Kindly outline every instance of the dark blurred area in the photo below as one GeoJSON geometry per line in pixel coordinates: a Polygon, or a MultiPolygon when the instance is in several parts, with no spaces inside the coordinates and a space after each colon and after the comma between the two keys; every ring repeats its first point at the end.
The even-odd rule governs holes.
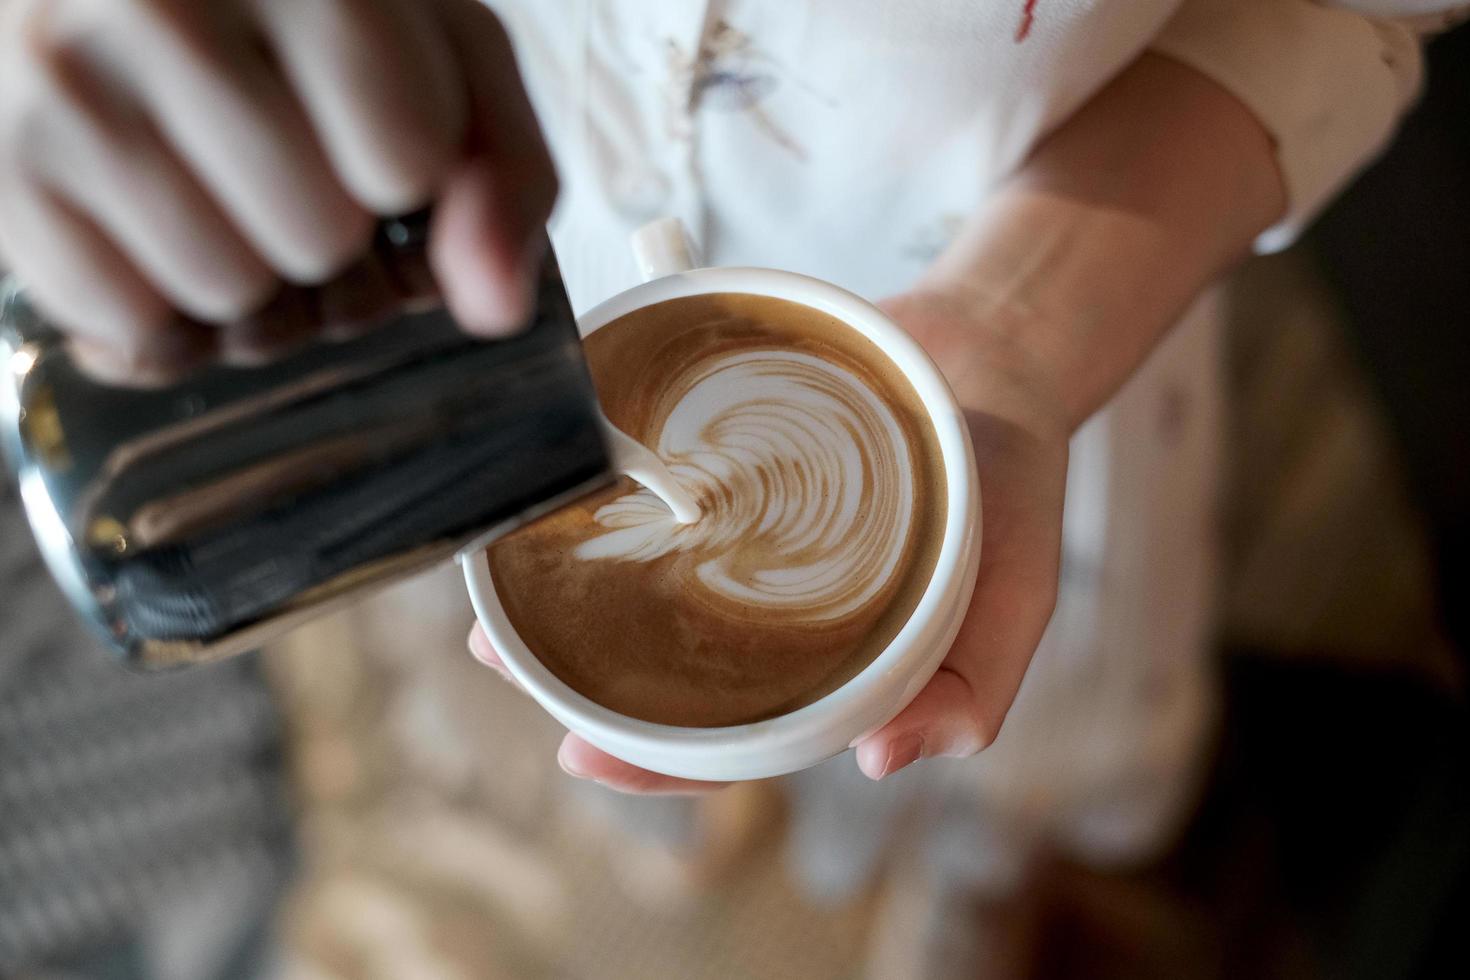
{"type": "Polygon", "coordinates": [[[1461,682],[1452,695],[1400,678],[1342,676],[1337,730],[1347,736],[1335,746],[1343,765],[1317,799],[1353,788],[1344,810],[1358,817],[1319,845],[1313,865],[1334,863],[1329,844],[1358,859],[1324,895],[1323,915],[1344,976],[1463,976],[1470,973],[1464,927],[1470,924],[1470,733],[1463,680],[1470,643],[1470,328],[1470,29],[1462,27],[1429,45],[1427,93],[1386,158],[1366,173],[1321,221],[1311,241],[1327,280],[1341,301],[1348,338],[1376,392],[1401,454],[1412,498],[1424,520],[1434,561],[1438,616],[1459,663],[1461,682]],[[1371,773],[1381,773],[1380,786],[1365,782],[1371,773]],[[1354,725],[1353,718],[1372,718],[1372,725],[1354,725]]]}
{"type": "MultiPolygon", "coordinates": [[[[1464,682],[1470,645],[1470,247],[1470,29],[1463,27],[1431,42],[1426,93],[1389,151],[1342,195],[1290,258],[1263,260],[1242,272],[1233,288],[1236,416],[1233,601],[1228,600],[1223,655],[1227,691],[1223,741],[1205,802],[1176,852],[1159,867],[1134,878],[1108,879],[1057,866],[1038,901],[1047,936],[1040,976],[1332,977],[1337,978],[1463,977],[1470,971],[1470,726],[1464,682]],[[1325,285],[1339,344],[1389,434],[1394,482],[1401,482],[1415,526],[1390,532],[1424,542],[1430,577],[1422,582],[1381,542],[1394,519],[1364,487],[1338,488],[1366,499],[1363,509],[1335,507],[1327,493],[1310,502],[1321,534],[1349,545],[1318,548],[1296,557],[1376,561],[1375,571],[1343,574],[1328,561],[1309,574],[1338,582],[1337,596],[1296,587],[1283,594],[1299,621],[1325,615],[1351,625],[1340,643],[1298,645],[1311,631],[1262,644],[1242,596],[1261,586],[1238,539],[1260,533],[1261,510],[1295,492],[1250,434],[1248,379],[1269,356],[1260,347],[1290,343],[1259,332],[1301,328],[1277,310],[1286,279],[1269,265],[1292,264],[1325,285]],[[1427,592],[1418,617],[1431,631],[1381,618],[1402,590],[1427,592]]],[[[1281,382],[1299,394],[1264,400],[1289,412],[1281,439],[1322,446],[1327,416],[1342,411],[1317,366],[1281,382]]]]}
{"type": "Polygon", "coordinates": [[[1232,428],[1220,645],[1225,700],[1219,742],[1196,813],[1171,852],[1147,867],[1104,872],[1046,855],[1006,901],[938,894],[897,855],[874,886],[841,903],[804,896],[784,869],[791,853],[781,784],[754,784],[700,803],[632,804],[562,778],[550,763],[559,731],[538,709],[458,653],[470,617],[454,570],[302,631],[266,656],[156,679],[121,674],[73,624],[22,533],[11,489],[0,511],[0,979],[231,980],[273,975],[319,978],[765,978],[917,980],[982,977],[1427,978],[1470,976],[1470,662],[1470,27],[1430,44],[1427,91],[1390,152],[1356,181],[1295,250],[1249,263],[1228,286],[1232,428]]]}
{"type": "MultiPolygon", "coordinates": [[[[1470,974],[1470,726],[1464,682],[1470,645],[1470,299],[1470,29],[1461,27],[1429,45],[1427,91],[1388,153],[1356,181],[1315,226],[1296,259],[1326,285],[1341,343],[1390,435],[1393,459],[1431,563],[1425,583],[1388,561],[1381,578],[1360,573],[1357,598],[1371,614],[1384,612],[1383,596],[1407,586],[1429,592],[1421,614],[1439,636],[1399,624],[1364,623],[1343,647],[1368,637],[1367,650],[1284,649],[1227,632],[1225,643],[1226,710],[1222,748],[1203,807],[1176,853],[1155,871],[1131,881],[1101,881],[1075,869],[1057,868],[1045,915],[1053,935],[1042,976],[1455,977],[1470,974]]],[[[1366,546],[1393,517],[1370,508],[1324,531],[1356,543],[1342,557],[1376,559],[1390,552],[1366,546]]],[[[1248,268],[1235,285],[1235,316],[1257,320],[1282,279],[1248,268]]],[[[1323,413],[1339,408],[1310,371],[1290,378],[1323,413]]],[[[1234,473],[1241,481],[1262,477],[1259,451],[1241,438],[1234,473]]],[[[1291,492],[1276,483],[1236,486],[1236,521],[1250,505],[1238,501],[1291,492]]],[[[1245,376],[1259,352],[1236,338],[1234,369],[1245,376]]],[[[1304,403],[1285,428],[1315,435],[1304,403]]],[[[1356,599],[1351,583],[1332,601],[1350,606],[1356,599]]],[[[1304,602],[1295,614],[1307,620],[1324,610],[1304,602]]],[[[1351,622],[1354,613],[1340,607],[1331,614],[1351,622]]],[[[1330,499],[1319,499],[1320,513],[1333,513],[1330,499]]],[[[1342,579],[1330,566],[1313,574],[1342,579]]]]}
{"type": "Polygon", "coordinates": [[[1462,27],[1429,44],[1427,88],[1423,100],[1405,122],[1389,154],[1362,176],[1320,221],[1309,242],[1342,305],[1347,336],[1373,383],[1400,450],[1413,497],[1429,528],[1438,575],[1439,611],[1461,654],[1470,646],[1470,603],[1465,602],[1470,578],[1470,329],[1470,143],[1470,29],[1462,27]]]}

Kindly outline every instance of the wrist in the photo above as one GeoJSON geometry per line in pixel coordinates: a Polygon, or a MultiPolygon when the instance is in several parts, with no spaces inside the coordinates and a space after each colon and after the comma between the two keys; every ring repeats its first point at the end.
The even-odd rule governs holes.
{"type": "Polygon", "coordinates": [[[1080,284],[1070,255],[1095,251],[1095,246],[1080,243],[1090,235],[1020,208],[1001,215],[992,205],[967,232],[916,285],[915,293],[933,298],[951,311],[950,330],[964,335],[963,344],[996,370],[1027,381],[1052,396],[1070,432],[1082,424],[1110,395],[1116,370],[1112,356],[1146,315],[1127,288],[1108,298],[1099,294],[1110,285],[1108,275],[1097,276],[1099,286],[1080,284]],[[1103,357],[1092,349],[1109,338],[1117,341],[1103,357]]]}
{"type": "Polygon", "coordinates": [[[965,411],[1008,420],[1028,431],[1064,444],[1081,419],[1064,394],[1062,375],[1032,340],[1042,330],[1029,312],[964,289],[946,289],[936,282],[886,300],[881,306],[920,343],[944,373],[965,411]]]}
{"type": "Polygon", "coordinates": [[[1192,69],[1160,57],[1145,55],[1039,146],[1017,174],[991,196],[915,288],[952,299],[986,351],[1029,365],[1027,370],[1053,384],[1072,424],[1077,426],[1109,399],[1202,290],[1248,250],[1254,237],[1279,216],[1285,199],[1269,138],[1248,111],[1219,86],[1192,69]]]}

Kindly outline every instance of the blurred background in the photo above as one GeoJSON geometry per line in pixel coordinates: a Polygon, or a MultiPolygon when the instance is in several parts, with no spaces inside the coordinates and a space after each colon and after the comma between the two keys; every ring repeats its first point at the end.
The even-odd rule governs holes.
{"type": "Polygon", "coordinates": [[[1191,817],[1165,852],[1140,865],[1101,870],[1031,846],[1022,862],[1007,841],[940,818],[953,799],[904,773],[859,797],[878,832],[834,846],[809,798],[803,822],[789,816],[812,784],[800,777],[741,786],[705,800],[620,798],[565,777],[552,761],[561,731],[544,713],[463,652],[471,615],[457,570],[449,568],[298,633],[262,655],[164,677],[131,677],[112,665],[73,621],[36,558],[10,486],[0,496],[0,978],[175,980],[254,978],[662,978],[854,980],[1002,977],[1470,977],[1470,746],[1466,707],[1470,558],[1470,29],[1434,41],[1426,97],[1393,147],[1292,252],[1251,261],[1225,286],[1231,398],[1219,651],[1225,701],[1219,735],[1191,817]]]}

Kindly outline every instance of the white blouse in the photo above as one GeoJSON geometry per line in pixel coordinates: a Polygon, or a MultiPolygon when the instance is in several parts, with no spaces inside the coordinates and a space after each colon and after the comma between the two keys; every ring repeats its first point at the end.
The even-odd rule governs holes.
{"type": "MultiPolygon", "coordinates": [[[[1040,136],[1063,120],[1146,47],[1164,52],[1214,77],[1254,110],[1275,138],[1292,203],[1291,214],[1265,244],[1282,245],[1385,140],[1419,84],[1418,21],[1373,18],[1305,0],[669,0],[492,0],[507,21],[566,184],[555,236],[579,309],[635,281],[623,241],[627,231],[654,216],[682,216],[715,262],[771,265],[817,275],[874,297],[897,291],[910,282],[992,184],[1014,168],[1040,136]]],[[[1423,13],[1444,0],[1357,0],[1358,6],[1423,13]]]]}
{"type": "MultiPolygon", "coordinates": [[[[1037,142],[1146,48],[1167,54],[1213,77],[1250,107],[1274,137],[1291,211],[1259,244],[1283,246],[1387,139],[1420,83],[1419,31],[1444,24],[1444,0],[1358,0],[1338,6],[1293,0],[492,0],[507,22],[564,181],[552,235],[579,311],[638,281],[626,239],[639,224],[668,214],[683,218],[712,263],[772,266],[815,275],[877,300],[907,287],[945,246],[964,218],[1037,142]]],[[[1062,589],[1056,613],[997,744],[972,763],[927,766],[875,787],[855,783],[850,759],[797,776],[798,819],[824,821],[807,839],[843,849],[829,869],[851,869],[856,838],[884,833],[878,800],[928,779],[968,797],[996,825],[1049,837],[1093,857],[1134,858],[1161,843],[1184,811],[1209,728],[1214,693],[1208,650],[1219,408],[1218,333],[1207,300],[1176,329],[1127,387],[1075,439],[1065,522],[1062,589]]],[[[820,843],[801,852],[822,875],[820,843]]]]}

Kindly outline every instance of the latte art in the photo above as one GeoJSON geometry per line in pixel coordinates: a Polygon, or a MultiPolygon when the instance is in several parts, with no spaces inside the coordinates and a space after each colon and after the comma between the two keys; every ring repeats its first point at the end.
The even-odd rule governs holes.
{"type": "Polygon", "coordinates": [[[607,532],[580,543],[575,555],[582,560],[652,561],[678,552],[690,558],[686,574],[692,599],[718,604],[726,615],[741,618],[781,617],[800,622],[828,622],[849,616],[878,599],[899,569],[912,523],[914,480],[907,437],[895,416],[879,396],[850,371],[801,351],[770,349],[715,356],[699,364],[683,378],[671,379],[665,397],[672,404],[658,437],[657,453],[702,506],[700,521],[679,525],[653,493],[642,489],[598,508],[593,520],[607,532]]]}
{"type": "Polygon", "coordinates": [[[556,678],[592,701],[630,717],[676,726],[726,726],[758,721],[808,705],[848,681],[881,654],[910,618],[931,578],[942,541],[946,512],[945,473],[935,431],[919,395],[883,352],[853,328],[817,310],[770,297],[720,293],[677,299],[638,310],[600,328],[584,341],[588,364],[610,427],[614,452],[625,472],[651,480],[660,497],[625,477],[492,543],[488,557],[496,593],[516,634],[556,678]],[[663,480],[670,475],[690,499],[680,501],[663,480]]]}

